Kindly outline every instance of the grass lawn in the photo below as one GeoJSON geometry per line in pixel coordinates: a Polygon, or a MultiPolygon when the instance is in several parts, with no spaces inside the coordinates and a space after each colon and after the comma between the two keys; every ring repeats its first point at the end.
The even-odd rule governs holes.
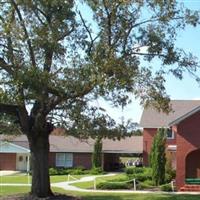
{"type": "MultiPolygon", "coordinates": [[[[18,183],[16,184],[20,183],[27,184],[28,182],[28,176],[25,174],[20,174],[22,175],[5,176],[0,176],[0,184],[2,183],[6,184],[7,183],[18,183]]],[[[61,175],[57,176],[52,176],[50,177],[51,183],[64,182],[68,180],[68,176],[66,175],[61,175]]],[[[85,176],[90,176],[88,175],[74,175],[72,176],[78,179],[79,179],[85,176]]],[[[31,183],[31,176],[29,176],[29,183],[31,183]]],[[[73,180],[71,177],[70,180],[73,180]]]]}
{"type": "MultiPolygon", "coordinates": [[[[53,187],[55,188],[52,188],[53,192],[56,192],[73,196],[78,196],[83,198],[83,200],[198,200],[200,199],[200,195],[180,195],[160,194],[127,194],[121,193],[115,194],[109,193],[111,194],[105,193],[85,193],[66,191],[62,189],[53,187]]],[[[30,191],[30,187],[23,187],[5,186],[1,186],[0,189],[0,196],[4,196],[18,194],[27,193],[30,191]]]]}
{"type": "MultiPolygon", "coordinates": [[[[9,183],[20,183],[27,184],[28,182],[28,176],[26,175],[14,175],[12,176],[0,176],[0,183],[4,183],[2,184],[9,183]]],[[[31,176],[29,176],[29,180],[31,183],[31,176]]]]}
{"type": "Polygon", "coordinates": [[[11,195],[24,193],[28,193],[30,191],[30,187],[26,186],[28,187],[24,186],[0,186],[0,196],[6,196],[11,195]]]}
{"type": "MultiPolygon", "coordinates": [[[[118,174],[114,176],[109,176],[96,178],[96,184],[100,183],[101,182],[116,180],[117,178],[117,181],[122,181],[127,180],[127,177],[125,173],[120,173],[122,174],[118,174]]],[[[93,188],[94,186],[94,181],[89,181],[87,182],[74,183],[70,185],[72,185],[80,188],[86,189],[93,188]]]]}

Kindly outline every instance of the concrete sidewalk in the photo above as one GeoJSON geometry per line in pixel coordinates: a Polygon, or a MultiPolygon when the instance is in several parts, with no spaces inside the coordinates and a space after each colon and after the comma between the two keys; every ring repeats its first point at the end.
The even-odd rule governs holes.
{"type": "MultiPolygon", "coordinates": [[[[51,186],[56,187],[57,187],[61,188],[65,190],[80,191],[91,191],[87,189],[85,189],[79,188],[75,186],[70,185],[74,183],[86,182],[91,181],[95,181],[93,180],[99,177],[105,177],[117,175],[115,174],[111,173],[113,174],[100,175],[96,175],[85,177],[80,178],[82,179],[71,181],[66,182],[52,183],[51,186]]],[[[94,191],[94,190],[90,190],[92,191],[94,191]]]]}

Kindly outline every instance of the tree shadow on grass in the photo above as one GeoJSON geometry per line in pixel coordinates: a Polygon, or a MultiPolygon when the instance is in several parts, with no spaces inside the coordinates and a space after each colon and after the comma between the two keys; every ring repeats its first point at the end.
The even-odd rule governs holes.
{"type": "Polygon", "coordinates": [[[169,194],[93,194],[95,195],[90,194],[89,195],[85,195],[83,196],[83,200],[198,200],[200,199],[200,195],[191,195],[173,194],[175,195],[169,194]]]}

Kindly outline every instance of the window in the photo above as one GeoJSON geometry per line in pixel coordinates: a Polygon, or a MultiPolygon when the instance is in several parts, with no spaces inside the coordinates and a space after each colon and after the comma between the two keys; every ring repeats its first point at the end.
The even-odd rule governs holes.
{"type": "Polygon", "coordinates": [[[23,156],[19,156],[19,161],[22,162],[23,160],[23,156]]]}
{"type": "Polygon", "coordinates": [[[71,153],[56,153],[56,167],[72,167],[73,165],[73,154],[71,153]]]}
{"type": "Polygon", "coordinates": [[[167,131],[167,139],[174,139],[174,133],[172,129],[170,128],[168,128],[167,131]]]}

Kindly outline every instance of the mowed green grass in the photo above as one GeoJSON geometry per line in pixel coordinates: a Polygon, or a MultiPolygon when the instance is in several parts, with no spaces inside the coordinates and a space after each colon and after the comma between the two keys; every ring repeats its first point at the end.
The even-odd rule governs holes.
{"type": "MultiPolygon", "coordinates": [[[[26,184],[31,183],[31,181],[32,177],[30,176],[24,175],[26,174],[22,174],[20,175],[4,176],[0,176],[0,184],[9,184],[7,183],[16,184],[14,183],[19,184],[26,184]]],[[[51,183],[63,182],[68,181],[68,176],[66,175],[61,175],[57,176],[50,176],[50,179],[51,183]]],[[[75,175],[72,177],[79,179],[87,175],[75,175]]],[[[71,177],[70,180],[73,180],[71,177]]]]}
{"type": "MultiPolygon", "coordinates": [[[[84,198],[82,199],[85,200],[198,200],[200,199],[200,195],[187,195],[179,194],[181,195],[165,194],[137,194],[113,193],[100,193],[78,192],[66,191],[62,189],[54,187],[52,188],[53,192],[55,192],[65,194],[71,196],[76,196],[84,198]]],[[[5,196],[18,194],[22,194],[30,192],[30,187],[26,187],[6,186],[0,186],[0,195],[1,197],[5,196]]]]}
{"type": "Polygon", "coordinates": [[[0,186],[0,195],[1,197],[4,196],[19,194],[27,193],[30,192],[30,187],[28,186],[0,186]]]}

